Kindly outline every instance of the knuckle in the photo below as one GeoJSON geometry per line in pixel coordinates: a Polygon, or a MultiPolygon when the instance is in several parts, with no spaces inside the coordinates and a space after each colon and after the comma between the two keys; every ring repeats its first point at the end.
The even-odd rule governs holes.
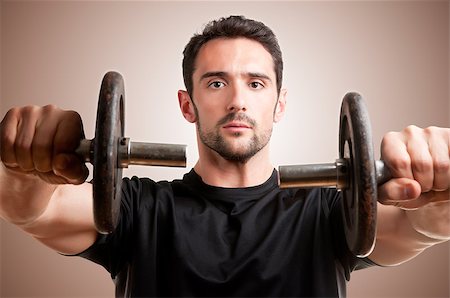
{"type": "Polygon", "coordinates": [[[77,137],[78,139],[81,135],[82,138],[84,136],[82,119],[79,113],[78,113],[74,111],[67,111],[68,115],[68,121],[70,121],[69,128],[77,137]]]}
{"type": "Polygon", "coordinates": [[[49,104],[42,107],[42,108],[44,112],[51,112],[59,110],[59,109],[56,105],[52,104],[49,104]]]}
{"type": "Polygon", "coordinates": [[[389,142],[396,138],[398,138],[399,134],[398,132],[397,132],[392,131],[388,132],[384,135],[383,140],[385,142],[389,142]]]}
{"type": "Polygon", "coordinates": [[[79,113],[75,111],[66,111],[66,112],[68,116],[71,120],[72,121],[74,122],[72,123],[80,124],[82,121],[81,117],[79,113]]]}
{"type": "Polygon", "coordinates": [[[50,118],[58,119],[60,116],[64,111],[57,106],[53,104],[49,104],[42,107],[42,117],[47,119],[50,118]]]}
{"type": "Polygon", "coordinates": [[[74,149],[79,145],[80,138],[84,138],[84,134],[82,122],[81,117],[77,112],[73,111],[65,111],[60,115],[59,122],[55,135],[54,142],[54,147],[57,152],[61,152],[74,149]]]}
{"type": "Polygon", "coordinates": [[[21,113],[27,116],[31,115],[35,113],[39,110],[39,107],[35,105],[27,105],[21,108],[21,113]]]}
{"type": "Polygon", "coordinates": [[[434,126],[430,126],[423,129],[423,131],[424,135],[428,138],[430,138],[432,136],[439,136],[443,130],[441,128],[434,126]]]}
{"type": "Polygon", "coordinates": [[[421,129],[415,125],[408,125],[405,129],[404,127],[403,133],[408,136],[410,136],[415,134],[421,129]]]}
{"type": "Polygon", "coordinates": [[[383,137],[381,141],[381,146],[382,150],[385,148],[389,148],[391,145],[395,143],[395,141],[401,138],[400,133],[391,131],[391,132],[386,133],[383,137]]]}
{"type": "Polygon", "coordinates": [[[19,115],[19,110],[21,110],[17,107],[12,107],[14,108],[9,109],[5,115],[3,120],[2,123],[7,121],[13,117],[17,117],[18,113],[19,115]]]}
{"type": "Polygon", "coordinates": [[[402,155],[403,156],[399,156],[391,161],[390,162],[390,166],[397,170],[404,171],[408,170],[411,166],[411,161],[409,157],[410,156],[406,156],[402,155]]]}
{"type": "Polygon", "coordinates": [[[1,130],[0,131],[2,136],[4,134],[6,130],[5,127],[7,127],[16,122],[19,117],[19,108],[15,107],[10,109],[6,112],[6,113],[4,117],[0,123],[0,126],[1,130]]]}

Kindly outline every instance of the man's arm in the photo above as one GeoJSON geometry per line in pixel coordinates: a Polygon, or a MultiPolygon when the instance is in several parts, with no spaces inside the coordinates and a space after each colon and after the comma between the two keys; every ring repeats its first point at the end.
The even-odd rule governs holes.
{"type": "Polygon", "coordinates": [[[422,129],[411,126],[398,133],[390,133],[385,136],[382,143],[382,158],[389,166],[393,174],[393,179],[379,187],[377,226],[377,236],[375,248],[369,258],[380,265],[396,265],[415,257],[427,248],[450,239],[450,129],[433,127],[422,129]]]}
{"type": "Polygon", "coordinates": [[[70,254],[78,253],[89,247],[95,240],[97,235],[94,225],[92,209],[92,188],[90,184],[84,183],[87,175],[87,170],[84,164],[73,152],[83,134],[82,125],[79,115],[73,112],[64,111],[52,106],[44,107],[28,107],[11,109],[6,115],[0,125],[1,136],[0,193],[0,217],[9,222],[16,225],[49,247],[61,253],[70,254]]]}

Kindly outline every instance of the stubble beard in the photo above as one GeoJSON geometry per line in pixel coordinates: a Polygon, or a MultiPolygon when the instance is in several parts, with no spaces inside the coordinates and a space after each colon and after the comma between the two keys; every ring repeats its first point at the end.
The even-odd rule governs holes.
{"type": "MultiPolygon", "coordinates": [[[[231,113],[227,115],[218,122],[213,130],[208,132],[203,131],[200,119],[197,111],[195,111],[197,116],[197,121],[196,125],[198,134],[202,143],[228,161],[239,163],[245,163],[260,151],[269,143],[273,129],[268,129],[258,134],[256,133],[257,129],[257,125],[255,121],[242,113],[231,113]],[[226,123],[232,121],[240,121],[249,124],[253,129],[253,136],[246,142],[238,146],[238,148],[234,148],[224,137],[220,132],[220,128],[226,123]]],[[[233,134],[233,138],[241,138],[243,133],[237,132],[233,134]]]]}

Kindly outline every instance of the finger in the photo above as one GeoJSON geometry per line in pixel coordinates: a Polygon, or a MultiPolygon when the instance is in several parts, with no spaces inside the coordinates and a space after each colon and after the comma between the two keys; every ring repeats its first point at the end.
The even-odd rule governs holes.
{"type": "Polygon", "coordinates": [[[22,170],[27,171],[31,171],[34,169],[34,165],[32,157],[31,147],[35,132],[36,126],[37,115],[36,111],[37,107],[33,106],[30,106],[22,108],[17,128],[17,134],[15,142],[14,147],[17,163],[22,170]]]}
{"type": "Polygon", "coordinates": [[[382,204],[395,206],[407,210],[417,209],[432,203],[443,202],[450,202],[450,190],[448,189],[444,191],[430,191],[425,193],[421,193],[421,188],[417,181],[403,178],[396,178],[398,179],[393,179],[378,187],[378,201],[382,204]]]}
{"type": "Polygon", "coordinates": [[[420,185],[422,189],[422,192],[427,192],[431,190],[433,186],[434,175],[433,168],[433,162],[430,151],[427,139],[422,130],[415,126],[411,126],[403,130],[408,140],[407,143],[407,149],[411,159],[411,167],[413,174],[414,178],[420,185]]]}
{"type": "Polygon", "coordinates": [[[82,124],[81,118],[78,113],[71,111],[66,111],[62,117],[56,129],[56,130],[53,142],[53,146],[54,154],[65,153],[74,154],[75,150],[78,146],[84,134],[82,124]]]}
{"type": "Polygon", "coordinates": [[[65,177],[69,183],[78,184],[84,182],[87,177],[88,171],[86,166],[82,158],[75,154],[75,150],[78,146],[80,141],[84,134],[82,124],[81,117],[75,112],[68,111],[64,113],[64,117],[59,124],[55,133],[53,145],[53,151],[54,158],[52,167],[55,173],[65,177]]]}
{"type": "Polygon", "coordinates": [[[428,203],[441,203],[450,202],[450,191],[448,188],[447,190],[441,191],[431,191],[426,193],[422,193],[420,197],[424,199],[428,203]]]}
{"type": "Polygon", "coordinates": [[[411,179],[405,178],[394,178],[383,184],[378,187],[378,201],[383,204],[390,205],[401,203],[405,203],[416,199],[420,196],[421,192],[421,188],[417,181],[411,179]]]}
{"type": "Polygon", "coordinates": [[[450,200],[449,194],[449,190],[441,191],[434,191],[432,190],[422,194],[416,199],[401,203],[393,204],[398,207],[406,210],[410,210],[417,209],[432,205],[444,203],[447,204],[450,200]]]}
{"type": "Polygon", "coordinates": [[[381,148],[381,158],[388,166],[390,170],[393,177],[401,177],[410,179],[414,179],[413,173],[411,167],[411,160],[402,134],[397,132],[390,132],[385,135],[382,141],[381,148]]]}
{"type": "Polygon", "coordinates": [[[35,168],[38,172],[46,173],[52,171],[53,145],[53,140],[56,132],[55,121],[57,121],[56,117],[52,116],[52,112],[56,109],[54,106],[45,106],[42,110],[42,115],[37,123],[36,127],[36,131],[34,137],[32,147],[32,155],[33,161],[35,168]]]}
{"type": "Polygon", "coordinates": [[[53,171],[57,176],[64,177],[67,183],[76,184],[81,184],[87,179],[89,172],[86,166],[79,156],[71,154],[59,154],[54,158],[53,167],[53,171]]]}
{"type": "Polygon", "coordinates": [[[425,134],[428,135],[430,152],[432,157],[432,162],[434,175],[434,179],[432,189],[437,191],[441,191],[449,189],[450,179],[450,158],[449,149],[450,151],[449,129],[445,129],[434,127],[430,127],[424,130],[425,134]]]}
{"type": "Polygon", "coordinates": [[[14,145],[17,134],[18,119],[17,114],[17,109],[12,109],[7,112],[0,125],[1,131],[0,148],[1,160],[6,166],[11,167],[16,167],[18,166],[15,154],[14,145]]]}
{"type": "Polygon", "coordinates": [[[418,182],[414,180],[403,178],[396,178],[398,179],[393,179],[382,185],[378,189],[378,200],[381,204],[394,206],[406,210],[412,210],[417,209],[429,203],[429,199],[421,195],[421,188],[418,182]]]}

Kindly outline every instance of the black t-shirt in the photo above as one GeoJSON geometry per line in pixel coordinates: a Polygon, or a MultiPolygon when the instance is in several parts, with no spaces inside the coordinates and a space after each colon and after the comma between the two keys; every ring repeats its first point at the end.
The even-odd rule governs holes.
{"type": "Polygon", "coordinates": [[[369,260],[356,258],[348,250],[343,233],[340,197],[339,192],[329,189],[278,189],[276,170],[263,185],[246,188],[223,188],[206,185],[193,169],[181,179],[170,182],[155,182],[146,178],[125,178],[123,182],[121,209],[119,224],[115,232],[109,235],[99,235],[96,243],[79,255],[104,266],[110,273],[116,284],[116,296],[139,297],[172,296],[256,296],[326,297],[345,296],[346,281],[353,270],[373,265],[369,260]]]}

